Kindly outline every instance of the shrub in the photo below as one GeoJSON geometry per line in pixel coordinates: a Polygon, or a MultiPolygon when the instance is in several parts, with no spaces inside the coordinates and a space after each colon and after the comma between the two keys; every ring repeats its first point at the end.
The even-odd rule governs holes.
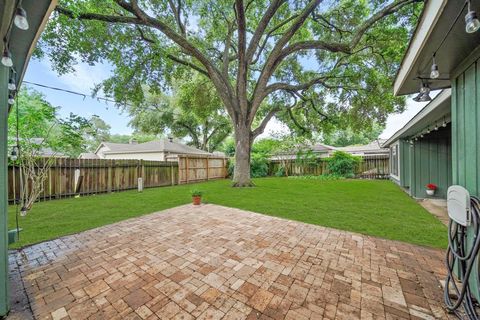
{"type": "Polygon", "coordinates": [[[251,174],[252,178],[265,177],[268,175],[268,161],[265,155],[257,153],[252,153],[251,156],[251,174]]]}
{"type": "Polygon", "coordinates": [[[361,158],[357,156],[354,156],[348,153],[340,151],[335,151],[332,156],[326,159],[327,163],[327,169],[330,174],[344,177],[349,178],[353,178],[355,175],[355,171],[357,167],[361,162],[361,158]]]}
{"type": "Polygon", "coordinates": [[[275,173],[275,176],[280,177],[282,177],[286,176],[285,168],[286,167],[280,166],[275,173]]]}

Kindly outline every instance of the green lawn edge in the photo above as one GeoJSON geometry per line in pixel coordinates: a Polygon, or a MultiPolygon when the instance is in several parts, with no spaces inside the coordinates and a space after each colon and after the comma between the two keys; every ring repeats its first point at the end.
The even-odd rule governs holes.
{"type": "MultiPolygon", "coordinates": [[[[284,178],[263,178],[254,180],[256,188],[232,188],[230,180],[219,180],[195,184],[146,189],[141,193],[134,191],[128,191],[49,201],[37,203],[25,218],[19,218],[22,230],[20,240],[9,247],[13,249],[77,233],[105,225],[186,204],[191,202],[190,191],[197,188],[204,192],[204,202],[242,209],[272,216],[393,240],[437,248],[447,248],[447,229],[438,219],[429,213],[391,181],[385,180],[347,180],[325,181],[284,178]]],[[[15,229],[15,206],[9,206],[9,229],[15,229]]]]}

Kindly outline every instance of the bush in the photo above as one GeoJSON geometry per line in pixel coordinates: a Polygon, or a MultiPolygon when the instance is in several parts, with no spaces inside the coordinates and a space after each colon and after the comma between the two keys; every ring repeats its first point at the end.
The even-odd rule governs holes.
{"type": "MultiPolygon", "coordinates": [[[[266,177],[268,174],[268,161],[265,155],[257,153],[252,153],[251,156],[250,167],[251,165],[251,177],[253,178],[266,177]]],[[[235,163],[234,159],[231,159],[228,163],[228,173],[229,177],[233,177],[234,173],[235,163]]]]}
{"type": "Polygon", "coordinates": [[[278,177],[282,177],[286,176],[285,168],[286,167],[280,166],[275,173],[275,176],[278,177]]]}
{"type": "Polygon", "coordinates": [[[257,153],[252,153],[251,156],[251,174],[252,178],[265,177],[268,175],[268,161],[265,155],[257,153]]]}
{"type": "Polygon", "coordinates": [[[327,169],[330,174],[344,177],[349,178],[353,178],[355,175],[355,171],[357,167],[361,162],[361,158],[357,156],[354,156],[345,152],[339,151],[335,151],[332,156],[326,159],[327,163],[327,169]]]}

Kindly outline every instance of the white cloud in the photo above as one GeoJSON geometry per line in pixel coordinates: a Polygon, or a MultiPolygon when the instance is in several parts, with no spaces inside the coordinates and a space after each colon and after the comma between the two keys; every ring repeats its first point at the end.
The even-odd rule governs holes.
{"type": "Polygon", "coordinates": [[[83,63],[79,64],[74,67],[75,71],[64,75],[58,76],[56,72],[52,70],[50,63],[46,60],[42,60],[42,64],[53,74],[57,77],[58,81],[62,82],[68,89],[82,93],[89,94],[91,93],[95,85],[100,83],[109,77],[110,73],[109,69],[102,64],[92,66],[83,63]]]}

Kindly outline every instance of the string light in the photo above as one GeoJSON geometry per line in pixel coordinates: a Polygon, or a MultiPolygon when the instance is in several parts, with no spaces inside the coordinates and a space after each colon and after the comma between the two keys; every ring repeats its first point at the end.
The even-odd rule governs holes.
{"type": "Polygon", "coordinates": [[[29,29],[29,25],[26,12],[21,5],[21,3],[20,3],[16,10],[16,13],[14,18],[14,22],[15,26],[22,30],[27,30],[29,29]]]}
{"type": "Polygon", "coordinates": [[[16,85],[14,77],[12,77],[14,76],[10,77],[8,85],[8,89],[12,91],[16,90],[16,85]]]}
{"type": "Polygon", "coordinates": [[[467,33],[473,33],[477,31],[480,27],[480,22],[478,19],[476,11],[472,10],[471,7],[471,1],[467,0],[468,10],[467,14],[465,16],[465,25],[466,23],[465,29],[467,33]]]}
{"type": "Polygon", "coordinates": [[[8,99],[8,103],[9,105],[13,105],[15,103],[15,99],[13,93],[10,93],[8,99]]]}
{"type": "Polygon", "coordinates": [[[13,62],[11,54],[7,47],[6,43],[5,42],[5,47],[3,53],[1,61],[2,64],[7,67],[11,67],[13,66],[13,62]]]}
{"type": "Polygon", "coordinates": [[[432,79],[436,79],[438,78],[440,74],[439,72],[438,65],[436,63],[435,58],[435,54],[434,54],[432,59],[432,63],[430,77],[432,79]]]}

